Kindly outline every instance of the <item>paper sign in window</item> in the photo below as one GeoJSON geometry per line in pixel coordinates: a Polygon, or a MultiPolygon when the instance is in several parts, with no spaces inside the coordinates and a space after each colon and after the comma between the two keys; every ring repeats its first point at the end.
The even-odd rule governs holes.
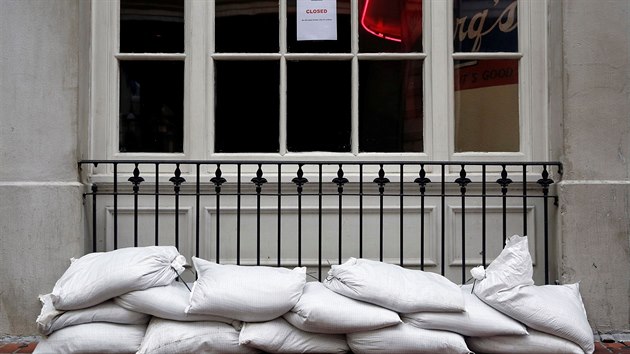
{"type": "Polygon", "coordinates": [[[322,40],[337,40],[337,11],[336,0],[297,0],[297,41],[322,40]]]}

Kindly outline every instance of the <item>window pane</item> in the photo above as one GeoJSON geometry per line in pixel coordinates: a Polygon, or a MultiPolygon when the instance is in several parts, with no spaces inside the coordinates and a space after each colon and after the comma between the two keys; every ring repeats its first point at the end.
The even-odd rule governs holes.
{"type": "Polygon", "coordinates": [[[516,152],[520,150],[518,70],[518,60],[489,60],[467,61],[455,61],[455,152],[475,151],[480,152],[516,152]]]}
{"type": "Polygon", "coordinates": [[[119,111],[120,115],[119,146],[120,152],[183,152],[183,99],[184,77],[184,63],[179,61],[122,61],[120,65],[120,92],[119,111]]]}
{"type": "Polygon", "coordinates": [[[297,152],[316,151],[351,152],[351,115],[350,111],[351,97],[351,66],[349,61],[289,61],[287,65],[287,140],[288,150],[297,152]]]}
{"type": "Polygon", "coordinates": [[[254,52],[258,53],[265,52],[270,53],[279,51],[279,2],[275,0],[216,0],[215,5],[216,18],[215,23],[215,48],[217,52],[254,52]]]}
{"type": "Polygon", "coordinates": [[[138,0],[121,0],[120,17],[120,53],[184,53],[184,0],[158,0],[154,1],[138,0]]]}
{"type": "Polygon", "coordinates": [[[423,92],[422,61],[404,61],[361,61],[359,68],[359,149],[363,152],[423,152],[423,92]]]}
{"type": "Polygon", "coordinates": [[[518,31],[517,0],[454,0],[454,20],[454,52],[518,52],[518,31]]]}
{"type": "Polygon", "coordinates": [[[279,61],[215,61],[216,77],[215,152],[279,152],[279,61]]]}
{"type": "Polygon", "coordinates": [[[359,0],[359,51],[364,53],[371,52],[422,52],[422,0],[359,0]]]}
{"type": "Polygon", "coordinates": [[[350,35],[351,31],[350,18],[350,0],[337,0],[337,14],[336,18],[337,24],[336,30],[337,40],[297,40],[297,27],[296,4],[296,0],[289,0],[287,13],[287,41],[288,51],[296,53],[298,52],[302,53],[306,52],[311,53],[349,53],[351,48],[350,43],[350,35]]]}

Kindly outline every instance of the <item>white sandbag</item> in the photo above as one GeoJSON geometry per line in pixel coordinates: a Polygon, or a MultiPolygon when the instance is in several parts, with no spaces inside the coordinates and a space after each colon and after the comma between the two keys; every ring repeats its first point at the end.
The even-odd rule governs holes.
{"type": "Polygon", "coordinates": [[[478,277],[474,290],[475,294],[483,301],[497,310],[509,316],[533,329],[567,339],[579,345],[585,353],[592,353],[594,349],[594,340],[581,297],[578,284],[535,286],[531,277],[532,273],[532,265],[527,244],[527,238],[514,235],[507,240],[506,246],[499,256],[486,269],[485,276],[478,277]]]}
{"type": "Polygon", "coordinates": [[[323,281],[324,285],[333,291],[345,296],[384,307],[400,313],[412,313],[424,311],[455,312],[460,312],[464,310],[463,296],[457,285],[441,275],[434,273],[408,269],[392,264],[365,259],[350,258],[347,262],[340,265],[332,265],[327,278],[323,281]]]}
{"type": "Polygon", "coordinates": [[[113,299],[117,304],[126,309],[147,314],[165,319],[180,321],[208,321],[221,322],[231,324],[237,320],[211,315],[203,315],[189,314],[185,313],[185,309],[189,305],[190,291],[183,282],[173,281],[170,285],[129,292],[113,299]]]}
{"type": "Polygon", "coordinates": [[[272,321],[255,323],[244,323],[240,334],[239,341],[241,345],[245,345],[271,353],[345,353],[350,351],[346,341],[345,335],[333,334],[322,334],[307,332],[294,327],[282,318],[278,318],[272,321]]]}
{"type": "Polygon", "coordinates": [[[127,325],[98,322],[71,326],[61,329],[40,340],[33,353],[38,354],[65,353],[63,354],[84,353],[135,353],[139,348],[145,333],[147,325],[127,325]]]}
{"type": "Polygon", "coordinates": [[[117,305],[111,299],[105,302],[85,309],[66,311],[61,311],[54,309],[50,294],[39,296],[42,303],[42,309],[36,321],[38,330],[43,335],[48,335],[53,332],[69,326],[95,322],[103,322],[123,324],[147,324],[150,319],[149,315],[129,310],[117,305]]]}
{"type": "Polygon", "coordinates": [[[302,293],[306,280],[306,267],[292,269],[258,266],[223,265],[193,257],[193,262],[198,274],[198,280],[194,283],[190,297],[190,304],[184,311],[189,314],[206,314],[236,319],[249,322],[267,321],[278,317],[289,311],[298,301],[302,293]]]}
{"type": "Polygon", "coordinates": [[[381,353],[420,354],[425,353],[429,354],[442,353],[456,354],[457,353],[471,353],[466,344],[464,338],[460,335],[455,333],[444,331],[430,330],[418,328],[405,323],[402,323],[398,325],[370,331],[347,334],[347,340],[352,352],[357,354],[364,353],[381,353]]]}
{"type": "Polygon", "coordinates": [[[529,335],[523,336],[511,336],[473,337],[466,338],[466,342],[469,348],[477,353],[496,354],[503,354],[507,353],[516,354],[582,354],[583,352],[580,346],[568,340],[545,333],[529,329],[529,335]]]}
{"type": "Polygon", "coordinates": [[[239,331],[232,326],[221,322],[202,321],[194,322],[184,322],[167,320],[155,317],[150,322],[143,340],[137,354],[148,354],[199,353],[213,354],[232,353],[258,353],[259,351],[253,348],[239,345],[239,331]]]}
{"type": "Polygon", "coordinates": [[[404,321],[416,327],[427,329],[444,330],[458,333],[467,336],[481,337],[486,336],[515,335],[527,335],[528,333],[524,325],[494,309],[480,300],[476,295],[472,293],[472,285],[465,285],[460,288],[464,297],[465,311],[457,313],[451,312],[424,312],[402,315],[404,321]]]}
{"type": "Polygon", "coordinates": [[[335,334],[342,334],[381,328],[401,323],[399,315],[392,311],[382,307],[349,298],[331,291],[319,282],[314,281],[306,283],[302,296],[295,306],[283,316],[292,325],[302,330],[310,332],[335,334]]]}
{"type": "Polygon", "coordinates": [[[185,258],[179,254],[176,248],[171,246],[151,246],[149,247],[135,247],[123,248],[108,252],[91,253],[73,261],[71,265],[56,283],[52,292],[53,304],[57,310],[73,310],[90,307],[130,291],[146,289],[151,287],[168,285],[184,270],[185,258]]]}

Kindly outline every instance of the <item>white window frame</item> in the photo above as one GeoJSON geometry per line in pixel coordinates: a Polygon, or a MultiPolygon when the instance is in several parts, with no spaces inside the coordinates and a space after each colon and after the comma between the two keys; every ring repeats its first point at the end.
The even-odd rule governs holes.
{"type": "Polygon", "coordinates": [[[506,53],[452,54],[452,12],[453,0],[425,0],[423,6],[423,53],[358,53],[358,1],[353,0],[351,7],[351,52],[347,54],[311,54],[286,52],[286,0],[280,0],[280,52],[264,54],[214,53],[214,1],[185,1],[185,54],[118,54],[120,0],[103,1],[91,0],[92,16],[90,86],[90,159],[157,159],[172,160],[193,159],[286,160],[345,160],[358,158],[367,161],[403,160],[408,161],[513,161],[546,160],[548,156],[547,20],[547,1],[519,0],[519,53],[506,53]],[[492,152],[482,153],[454,153],[453,60],[465,57],[488,59],[519,58],[520,151],[515,153],[492,152]],[[277,59],[280,63],[280,153],[214,153],[213,115],[214,109],[213,61],[232,59],[277,59]],[[424,125],[424,153],[358,153],[358,60],[401,59],[424,59],[423,77],[424,125]],[[350,153],[310,152],[286,152],[286,61],[293,59],[315,59],[319,57],[332,57],[350,59],[352,63],[351,133],[352,147],[350,153]],[[184,85],[184,153],[119,153],[118,148],[118,107],[119,83],[118,60],[181,60],[185,62],[184,85]]]}

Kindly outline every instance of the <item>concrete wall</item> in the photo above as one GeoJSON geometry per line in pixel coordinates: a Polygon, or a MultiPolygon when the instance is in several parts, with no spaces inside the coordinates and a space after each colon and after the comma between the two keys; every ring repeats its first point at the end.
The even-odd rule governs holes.
{"type": "Polygon", "coordinates": [[[609,1],[567,0],[562,4],[563,78],[563,113],[561,125],[563,140],[563,161],[567,167],[560,188],[560,225],[562,236],[560,245],[561,261],[560,266],[561,282],[579,282],[590,322],[594,329],[602,332],[630,330],[630,167],[629,163],[630,155],[630,2],[618,0],[609,1]]]}
{"type": "Polygon", "coordinates": [[[78,182],[76,162],[77,156],[79,85],[79,0],[38,1],[6,0],[0,4],[0,190],[0,334],[34,334],[36,318],[41,308],[37,296],[51,291],[54,283],[68,266],[70,257],[80,255],[83,251],[82,207],[81,186],[78,182]]]}

